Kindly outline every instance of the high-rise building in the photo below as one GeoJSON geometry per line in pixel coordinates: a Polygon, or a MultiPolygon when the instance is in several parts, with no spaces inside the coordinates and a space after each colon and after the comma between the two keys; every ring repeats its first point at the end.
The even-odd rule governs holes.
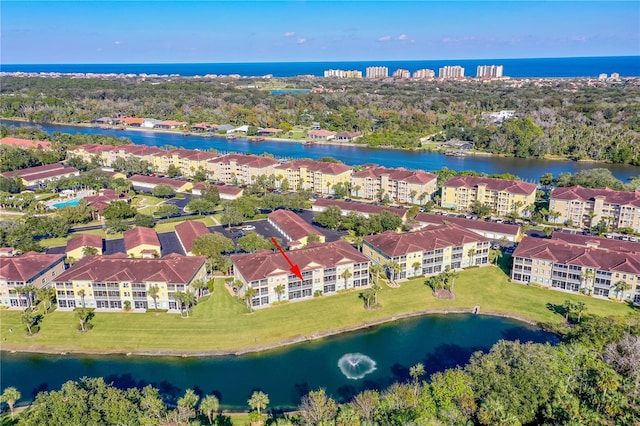
{"type": "Polygon", "coordinates": [[[503,65],[482,65],[477,67],[477,73],[476,78],[501,78],[503,75],[503,65]]]}
{"type": "Polygon", "coordinates": [[[434,78],[435,74],[434,70],[428,69],[422,69],[415,71],[413,74],[413,78],[416,79],[425,79],[434,78]]]}
{"type": "Polygon", "coordinates": [[[366,78],[374,79],[381,78],[387,78],[388,76],[388,68],[383,66],[377,66],[373,67],[367,67],[366,70],[366,78]]]}
{"type": "Polygon", "coordinates": [[[443,79],[464,78],[464,68],[460,66],[446,66],[439,69],[439,78],[443,79]]]}
{"type": "Polygon", "coordinates": [[[392,75],[394,78],[405,79],[411,78],[410,77],[410,73],[408,70],[404,69],[398,69],[394,71],[392,75]]]}
{"type": "Polygon", "coordinates": [[[358,70],[339,70],[324,70],[324,78],[362,78],[362,72],[358,70]]]}

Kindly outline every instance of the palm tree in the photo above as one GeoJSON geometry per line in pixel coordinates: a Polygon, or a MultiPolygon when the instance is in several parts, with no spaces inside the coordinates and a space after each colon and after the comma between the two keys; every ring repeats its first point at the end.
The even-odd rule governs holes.
{"type": "Polygon", "coordinates": [[[352,277],[353,275],[351,271],[349,269],[345,269],[340,275],[345,281],[345,288],[347,288],[347,283],[348,279],[352,277]]]}
{"type": "Polygon", "coordinates": [[[195,407],[199,400],[199,396],[191,389],[187,389],[182,397],[178,399],[177,404],[178,411],[178,415],[180,420],[187,420],[191,418],[195,415],[195,407]]]}
{"type": "Polygon", "coordinates": [[[409,196],[410,194],[411,204],[414,204],[414,201],[417,194],[417,191],[415,190],[411,190],[409,196]]]}
{"type": "Polygon", "coordinates": [[[401,271],[401,267],[399,263],[395,261],[391,260],[386,263],[387,268],[391,274],[391,281],[395,281],[396,274],[397,274],[401,271]]]}
{"type": "Polygon", "coordinates": [[[21,316],[21,322],[24,323],[27,329],[28,334],[32,336],[32,328],[35,322],[36,318],[31,309],[26,308],[23,312],[21,316]]]}
{"type": "Polygon", "coordinates": [[[414,383],[414,391],[417,396],[418,390],[419,380],[425,373],[424,365],[421,363],[419,363],[409,368],[410,369],[409,373],[414,383]]]}
{"type": "Polygon", "coordinates": [[[588,290],[589,291],[591,287],[591,283],[595,275],[594,270],[589,268],[587,268],[580,276],[581,280],[583,284],[582,289],[588,290]]]}
{"type": "Polygon", "coordinates": [[[80,289],[78,292],[78,296],[79,295],[81,299],[82,307],[85,308],[85,297],[86,293],[84,289],[80,289]]]}
{"type": "Polygon", "coordinates": [[[76,316],[80,323],[81,329],[82,333],[83,332],[87,331],[87,327],[89,323],[89,321],[93,318],[94,314],[95,313],[91,310],[84,308],[80,308],[76,310],[76,316]]]}
{"type": "Polygon", "coordinates": [[[246,303],[249,310],[253,309],[252,308],[251,303],[253,298],[257,293],[257,289],[256,289],[252,287],[248,287],[245,291],[244,295],[244,299],[246,303]]]}
{"type": "Polygon", "coordinates": [[[213,415],[219,408],[219,402],[218,398],[214,395],[206,395],[201,401],[199,406],[199,410],[202,414],[206,416],[211,425],[213,421],[213,415]]]}
{"type": "Polygon", "coordinates": [[[574,308],[578,315],[577,319],[577,323],[581,321],[581,318],[584,312],[587,308],[586,304],[583,302],[578,302],[574,304],[574,308]]]}
{"type": "Polygon", "coordinates": [[[383,272],[384,268],[379,264],[372,264],[369,268],[369,272],[372,277],[375,278],[375,284],[378,285],[380,274],[383,272]]]}
{"type": "Polygon", "coordinates": [[[259,416],[261,416],[261,410],[265,408],[270,403],[269,398],[267,394],[261,391],[254,391],[248,401],[249,406],[257,411],[259,416]]]}
{"type": "Polygon", "coordinates": [[[192,288],[196,289],[197,291],[197,299],[198,299],[203,296],[202,295],[202,290],[206,288],[207,288],[207,284],[204,280],[200,279],[195,279],[191,284],[192,288]]]}
{"type": "Polygon", "coordinates": [[[4,391],[0,397],[0,401],[7,403],[11,412],[11,419],[14,420],[14,407],[15,403],[21,398],[21,393],[14,387],[7,387],[4,391]]]}
{"type": "Polygon", "coordinates": [[[444,279],[443,280],[445,284],[445,288],[448,287],[448,290],[452,291],[453,292],[455,281],[455,279],[460,275],[448,266],[445,269],[444,275],[444,279]]]}
{"type": "Polygon", "coordinates": [[[414,275],[418,275],[418,270],[421,266],[420,262],[417,262],[417,261],[412,264],[412,268],[414,269],[414,275]]]}
{"type": "Polygon", "coordinates": [[[282,283],[278,285],[273,288],[277,295],[278,301],[279,303],[281,300],[281,298],[285,291],[285,287],[282,283]]]}
{"type": "Polygon", "coordinates": [[[470,262],[470,266],[473,265],[474,258],[477,252],[478,251],[474,248],[470,248],[467,252],[468,257],[471,259],[470,262]]]}
{"type": "Polygon", "coordinates": [[[370,288],[371,290],[374,302],[374,306],[378,304],[377,299],[377,295],[381,288],[377,283],[374,283],[370,288]]]}
{"type": "Polygon", "coordinates": [[[620,280],[614,284],[614,288],[617,294],[617,297],[621,300],[623,299],[624,293],[627,289],[628,290],[632,288],[631,284],[630,284],[623,280],[620,280]]]}
{"type": "Polygon", "coordinates": [[[157,300],[159,297],[159,289],[157,285],[153,285],[155,286],[151,286],[148,291],[148,296],[152,298],[154,302],[154,306],[157,311],[158,307],[157,304],[157,300]]]}

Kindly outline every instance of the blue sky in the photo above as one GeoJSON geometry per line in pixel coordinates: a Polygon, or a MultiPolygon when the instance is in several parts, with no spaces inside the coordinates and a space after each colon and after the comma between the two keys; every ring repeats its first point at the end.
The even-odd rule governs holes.
{"type": "Polygon", "coordinates": [[[3,0],[0,4],[0,62],[7,64],[70,63],[130,63],[239,62],[463,59],[640,55],[640,2],[636,0],[622,1],[449,1],[445,2],[427,1],[208,1],[19,1],[3,0]]]}

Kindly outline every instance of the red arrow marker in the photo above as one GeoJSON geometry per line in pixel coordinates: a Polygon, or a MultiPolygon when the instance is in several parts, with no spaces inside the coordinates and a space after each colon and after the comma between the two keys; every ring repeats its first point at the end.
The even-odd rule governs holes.
{"type": "Polygon", "coordinates": [[[272,236],[271,240],[272,242],[283,256],[287,262],[290,266],[290,272],[294,274],[302,281],[303,279],[301,272],[298,266],[299,265],[294,265],[280,246],[275,239],[272,236]]]}

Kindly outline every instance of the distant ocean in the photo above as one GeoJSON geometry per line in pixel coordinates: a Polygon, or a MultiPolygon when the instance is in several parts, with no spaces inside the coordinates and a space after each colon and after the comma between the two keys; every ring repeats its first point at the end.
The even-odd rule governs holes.
{"type": "Polygon", "coordinates": [[[289,77],[301,75],[323,76],[324,71],[329,69],[360,70],[364,73],[367,66],[387,66],[390,74],[395,70],[401,68],[413,72],[420,69],[431,69],[438,73],[439,68],[449,65],[459,65],[465,68],[465,76],[475,77],[477,65],[504,65],[504,76],[519,78],[536,77],[567,78],[572,77],[596,77],[603,73],[609,74],[617,73],[622,77],[640,77],[640,56],[617,56],[613,57],[536,58],[508,59],[439,60],[383,61],[331,62],[275,62],[253,63],[178,63],[156,64],[0,64],[0,72],[22,72],[37,73],[44,72],[77,73],[155,74],[162,75],[200,76],[209,74],[224,75],[237,74],[243,76],[259,76],[272,75],[276,77],[289,77]]]}

